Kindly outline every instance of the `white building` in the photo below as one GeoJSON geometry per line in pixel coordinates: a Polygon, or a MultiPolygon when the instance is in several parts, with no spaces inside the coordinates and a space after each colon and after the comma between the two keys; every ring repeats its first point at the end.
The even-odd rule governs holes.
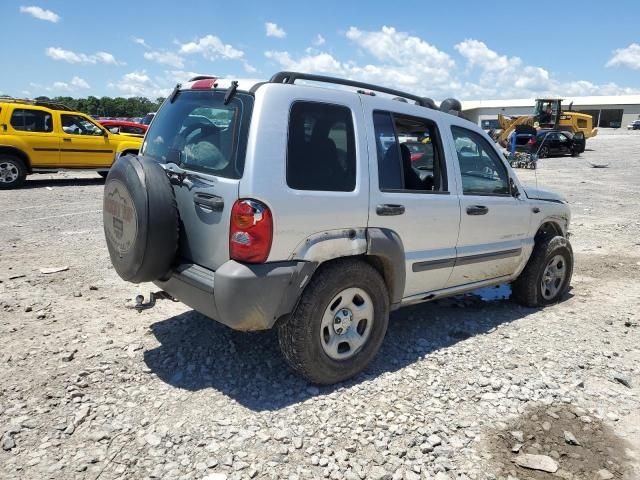
{"type": "MultiPolygon", "coordinates": [[[[571,110],[592,115],[594,126],[609,128],[624,127],[632,121],[640,118],[640,95],[622,95],[620,96],[601,96],[563,97],[562,107],[565,111],[569,109],[569,105],[573,103],[571,110]]],[[[462,105],[465,115],[473,121],[488,128],[496,126],[491,123],[496,120],[499,113],[509,116],[533,114],[535,99],[515,99],[513,100],[494,100],[462,101],[462,105]]]]}

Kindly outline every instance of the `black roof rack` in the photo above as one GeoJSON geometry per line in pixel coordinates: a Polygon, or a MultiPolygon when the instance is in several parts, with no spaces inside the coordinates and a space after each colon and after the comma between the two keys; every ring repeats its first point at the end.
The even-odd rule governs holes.
{"type": "Polygon", "coordinates": [[[35,100],[34,105],[43,107],[48,108],[52,110],[73,111],[75,111],[63,104],[53,102],[41,101],[36,101],[35,100]]]}
{"type": "Polygon", "coordinates": [[[435,105],[432,99],[385,87],[380,86],[357,81],[334,77],[296,72],[282,71],[273,75],[268,83],[275,83],[294,84],[296,80],[305,80],[349,86],[361,89],[370,90],[388,94],[397,97],[401,97],[415,101],[418,105],[433,109],[435,105]]]}
{"type": "Polygon", "coordinates": [[[0,97],[0,101],[10,103],[24,104],[28,105],[39,106],[51,109],[52,110],[75,111],[63,104],[49,101],[43,101],[23,99],[19,99],[11,97],[0,97]]]}

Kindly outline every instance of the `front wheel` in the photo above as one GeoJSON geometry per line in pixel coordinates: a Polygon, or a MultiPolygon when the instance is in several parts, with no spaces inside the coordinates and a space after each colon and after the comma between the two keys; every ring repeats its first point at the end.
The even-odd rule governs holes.
{"type": "Polygon", "coordinates": [[[290,317],[278,327],[279,344],[285,359],[294,371],[312,383],[331,384],[346,380],[361,372],[373,360],[381,345],[387,329],[389,313],[389,296],[384,282],[378,271],[365,262],[354,260],[341,260],[320,267],[304,291],[297,307],[290,317]]]}
{"type": "Polygon", "coordinates": [[[519,303],[528,307],[540,307],[559,302],[569,288],[573,271],[574,262],[572,249],[568,240],[561,236],[546,238],[536,243],[532,254],[525,268],[518,278],[513,282],[512,289],[514,299],[519,303]]]}
{"type": "Polygon", "coordinates": [[[19,187],[24,183],[27,173],[25,164],[21,159],[15,156],[2,154],[0,157],[0,189],[10,189],[19,187]]]}

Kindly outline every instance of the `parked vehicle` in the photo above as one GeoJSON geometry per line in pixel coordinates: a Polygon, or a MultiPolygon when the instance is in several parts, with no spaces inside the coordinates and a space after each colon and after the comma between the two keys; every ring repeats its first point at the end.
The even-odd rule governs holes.
{"type": "Polygon", "coordinates": [[[584,138],[591,138],[597,135],[598,129],[593,127],[593,118],[591,115],[572,111],[572,102],[569,106],[569,110],[562,110],[562,99],[556,98],[537,98],[533,115],[525,115],[509,117],[499,113],[498,118],[499,129],[494,129],[495,139],[501,146],[507,147],[507,141],[510,137],[512,133],[518,126],[527,125],[533,127],[545,129],[553,129],[565,131],[576,134],[581,133],[584,138]]]}
{"type": "Polygon", "coordinates": [[[527,143],[518,146],[516,150],[539,155],[538,158],[547,158],[553,156],[569,155],[576,156],[585,151],[585,137],[578,133],[574,134],[568,131],[554,130],[539,130],[536,134],[530,136],[528,141],[524,139],[527,143]]]}
{"type": "Polygon", "coordinates": [[[141,124],[149,126],[155,115],[155,112],[149,112],[151,113],[147,113],[140,121],[141,124]]]}
{"type": "Polygon", "coordinates": [[[429,171],[433,170],[433,161],[434,157],[433,150],[433,146],[427,138],[426,141],[408,141],[403,143],[408,147],[411,154],[410,158],[413,166],[416,169],[424,171],[429,171]]]}
{"type": "Polygon", "coordinates": [[[105,175],[115,159],[127,154],[137,154],[143,139],[130,136],[113,134],[86,115],[72,110],[63,105],[46,102],[10,99],[2,99],[0,103],[0,189],[18,188],[29,174],[57,171],[64,169],[91,169],[105,175]]]}
{"type": "Polygon", "coordinates": [[[630,123],[627,127],[628,130],[640,130],[640,118],[639,120],[635,120],[630,123]]]}
{"type": "Polygon", "coordinates": [[[148,125],[128,121],[110,120],[102,120],[98,122],[103,126],[107,128],[111,133],[118,134],[126,134],[131,135],[144,136],[148,128],[148,125]]]}
{"type": "MultiPolygon", "coordinates": [[[[396,90],[338,78],[281,71],[266,82],[241,91],[235,81],[227,88],[216,88],[216,78],[199,78],[177,87],[162,106],[147,133],[140,156],[121,157],[110,171],[104,189],[104,232],[113,267],[123,279],[135,283],[152,281],[169,294],[211,318],[239,331],[277,328],[280,347],[291,368],[313,383],[328,384],[348,379],[363,370],[377,354],[387,330],[390,309],[511,281],[514,300],[534,308],[558,302],[569,288],[574,260],[568,237],[570,211],[566,201],[556,194],[523,186],[492,140],[476,124],[434,108],[432,100],[396,90]],[[432,146],[432,169],[425,171],[414,168],[409,147],[399,138],[428,137],[432,146]],[[232,119],[226,129],[200,118],[203,110],[215,118],[219,112],[232,119]],[[359,92],[297,84],[298,80],[352,86],[359,92]],[[413,103],[391,100],[374,92],[405,98],[413,103]]],[[[458,102],[444,100],[447,112],[458,102]]]]}

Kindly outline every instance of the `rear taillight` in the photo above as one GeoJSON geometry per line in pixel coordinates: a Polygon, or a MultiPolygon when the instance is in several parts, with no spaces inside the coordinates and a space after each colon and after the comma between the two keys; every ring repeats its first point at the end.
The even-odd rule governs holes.
{"type": "Polygon", "coordinates": [[[272,215],[268,207],[259,201],[248,199],[241,199],[236,201],[232,208],[231,213],[229,247],[231,259],[242,262],[251,263],[264,263],[268,257],[273,239],[273,220],[272,215]]]}

